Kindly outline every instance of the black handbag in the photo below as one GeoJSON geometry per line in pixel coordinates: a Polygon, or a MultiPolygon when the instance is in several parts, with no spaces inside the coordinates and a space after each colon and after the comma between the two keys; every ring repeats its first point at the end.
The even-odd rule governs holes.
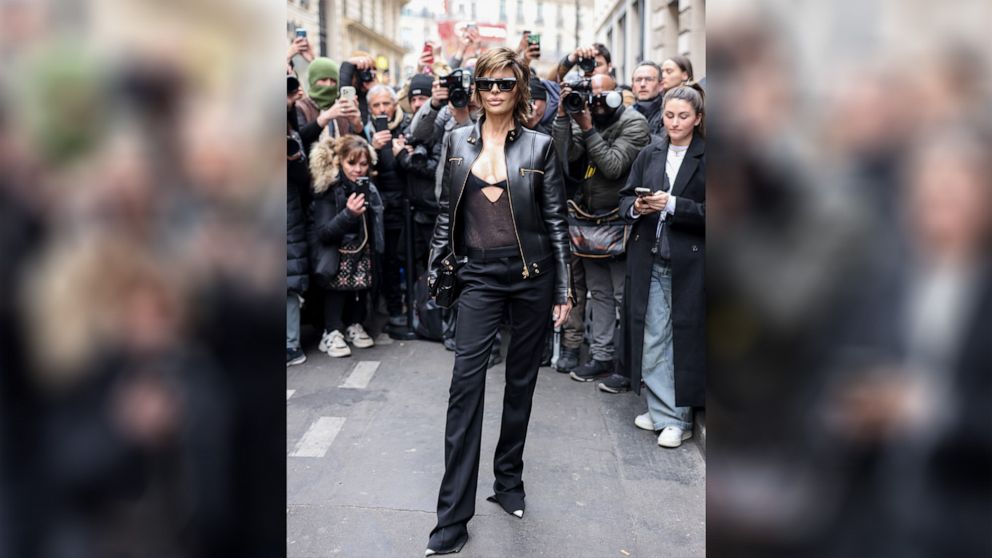
{"type": "Polygon", "coordinates": [[[436,279],[429,285],[431,296],[435,299],[435,303],[440,307],[446,309],[450,309],[456,303],[461,290],[461,286],[457,278],[458,264],[453,252],[441,260],[440,267],[436,279]]]}
{"type": "Polygon", "coordinates": [[[340,291],[357,291],[371,288],[373,279],[372,274],[372,261],[371,248],[368,242],[369,235],[368,231],[367,216],[362,214],[363,232],[362,240],[354,246],[338,248],[340,258],[337,273],[327,284],[329,289],[340,291]]]}
{"type": "Polygon", "coordinates": [[[568,215],[569,231],[572,253],[578,257],[594,259],[605,259],[621,257],[625,252],[626,245],[630,232],[630,225],[621,217],[619,207],[603,214],[596,215],[585,212],[572,200],[568,200],[568,215]]]}

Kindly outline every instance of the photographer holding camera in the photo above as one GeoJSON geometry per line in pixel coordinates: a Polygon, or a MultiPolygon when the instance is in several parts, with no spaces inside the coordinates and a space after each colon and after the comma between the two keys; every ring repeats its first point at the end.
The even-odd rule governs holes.
{"type": "Polygon", "coordinates": [[[470,95],[472,78],[471,72],[465,69],[457,69],[444,76],[439,76],[432,85],[430,101],[422,106],[413,117],[408,138],[411,143],[437,143],[442,145],[447,133],[454,129],[474,123],[476,117],[472,116],[470,95]]]}
{"type": "Polygon", "coordinates": [[[614,69],[611,62],[611,53],[603,43],[594,43],[591,47],[579,47],[560,61],[556,69],[556,79],[560,82],[577,64],[584,78],[590,78],[594,75],[602,74],[614,76],[614,69]]]}
{"type": "MultiPolygon", "coordinates": [[[[411,203],[413,210],[413,231],[415,259],[418,265],[418,277],[421,270],[426,269],[430,241],[439,210],[439,206],[434,192],[437,166],[440,156],[441,145],[434,141],[420,142],[410,140],[397,156],[397,163],[404,172],[411,191],[411,203]]],[[[417,74],[411,79],[408,90],[408,100],[414,114],[431,101],[432,76],[424,74],[417,74]]],[[[412,121],[403,129],[402,134],[408,138],[412,137],[412,121]]]]}
{"type": "MultiPolygon", "coordinates": [[[[647,120],[634,110],[626,110],[613,78],[605,74],[596,74],[592,78],[562,84],[562,96],[553,125],[552,136],[559,159],[566,163],[585,162],[584,176],[572,178],[581,181],[572,204],[575,213],[580,213],[596,226],[611,227],[611,232],[622,218],[618,212],[619,192],[626,182],[634,159],[650,140],[647,120]]],[[[622,238],[617,251],[608,255],[578,258],[584,269],[588,297],[592,310],[590,358],[586,364],[571,371],[571,377],[578,381],[591,381],[611,374],[614,370],[615,348],[613,339],[617,312],[622,303],[625,267],[622,238]]],[[[567,330],[562,343],[562,357],[576,363],[582,335],[575,335],[573,323],[571,335],[567,330]]],[[[578,318],[583,315],[577,303],[578,318]]]]}
{"type": "Polygon", "coordinates": [[[369,113],[367,97],[367,93],[377,84],[376,80],[375,61],[368,53],[355,53],[356,55],[340,64],[340,80],[343,85],[350,85],[355,87],[360,111],[362,126],[368,125],[369,120],[369,113]]]}

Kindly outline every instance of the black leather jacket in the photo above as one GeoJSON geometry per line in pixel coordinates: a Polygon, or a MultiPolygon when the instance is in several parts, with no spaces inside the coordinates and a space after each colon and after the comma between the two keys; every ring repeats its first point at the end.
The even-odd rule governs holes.
{"type": "MultiPolygon", "coordinates": [[[[509,199],[514,227],[523,263],[521,275],[525,279],[552,272],[556,273],[555,304],[564,304],[572,298],[569,263],[570,251],[564,190],[551,137],[525,128],[519,124],[507,134],[504,150],[507,169],[509,199]],[[549,269],[543,261],[551,259],[554,269],[549,269]]],[[[451,132],[444,149],[445,154],[439,164],[444,164],[439,199],[440,210],[431,244],[430,265],[431,281],[436,276],[443,258],[453,252],[457,259],[465,256],[463,225],[459,205],[470,170],[482,151],[482,117],[474,126],[460,128],[451,132]]]]}

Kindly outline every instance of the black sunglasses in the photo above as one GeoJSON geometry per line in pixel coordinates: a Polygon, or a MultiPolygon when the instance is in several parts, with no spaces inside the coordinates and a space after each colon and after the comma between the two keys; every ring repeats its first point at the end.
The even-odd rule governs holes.
{"type": "Polygon", "coordinates": [[[500,90],[505,92],[513,90],[517,82],[516,78],[476,78],[475,81],[476,87],[481,91],[490,91],[495,83],[500,90]]]}

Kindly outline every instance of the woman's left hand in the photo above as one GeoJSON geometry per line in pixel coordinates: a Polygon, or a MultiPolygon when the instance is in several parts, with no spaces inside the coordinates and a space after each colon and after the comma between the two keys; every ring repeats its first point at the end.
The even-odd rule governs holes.
{"type": "Polygon", "coordinates": [[[554,328],[562,327],[566,321],[572,308],[572,304],[570,301],[563,304],[555,305],[553,309],[554,328]]]}

